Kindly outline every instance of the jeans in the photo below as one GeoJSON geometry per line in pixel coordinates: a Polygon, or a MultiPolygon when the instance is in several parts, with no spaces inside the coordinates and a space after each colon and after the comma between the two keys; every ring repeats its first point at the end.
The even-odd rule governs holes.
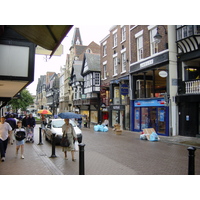
{"type": "Polygon", "coordinates": [[[7,147],[8,142],[8,138],[4,141],[0,139],[0,146],[1,158],[4,157],[5,157],[5,155],[7,147]]]}

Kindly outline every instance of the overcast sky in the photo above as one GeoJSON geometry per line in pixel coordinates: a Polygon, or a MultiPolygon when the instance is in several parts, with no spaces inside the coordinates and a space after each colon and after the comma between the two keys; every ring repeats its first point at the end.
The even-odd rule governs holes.
{"type": "Polygon", "coordinates": [[[65,65],[66,55],[67,54],[69,53],[69,49],[71,45],[71,41],[74,33],[74,28],[77,27],[80,29],[81,38],[82,38],[83,45],[88,45],[93,41],[97,43],[98,44],[100,44],[100,41],[109,34],[109,29],[113,26],[111,25],[98,25],[100,26],[94,25],[74,25],[73,27],[65,38],[62,43],[64,46],[64,52],[62,56],[52,56],[46,63],[44,55],[36,55],[35,58],[35,69],[34,82],[33,82],[27,87],[31,94],[36,94],[36,89],[38,81],[38,79],[41,75],[45,75],[47,71],[50,71],[58,73],[60,72],[60,67],[65,65]]]}

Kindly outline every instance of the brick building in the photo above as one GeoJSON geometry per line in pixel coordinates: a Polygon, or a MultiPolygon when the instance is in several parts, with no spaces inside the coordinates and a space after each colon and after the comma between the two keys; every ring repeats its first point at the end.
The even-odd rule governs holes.
{"type": "Polygon", "coordinates": [[[177,70],[175,38],[176,36],[174,26],[156,25],[130,25],[130,59],[130,98],[131,96],[130,105],[130,109],[131,131],[140,131],[145,128],[154,128],[157,133],[165,136],[172,135],[176,135],[176,113],[177,107],[175,103],[175,97],[177,90],[177,70]],[[159,40],[155,39],[156,34],[160,36],[159,40]]]}
{"type": "Polygon", "coordinates": [[[129,25],[117,25],[110,28],[110,34],[100,41],[101,51],[101,112],[101,118],[103,122],[107,118],[109,121],[109,126],[113,126],[117,123],[120,124],[123,129],[129,129],[129,112],[130,108],[129,103],[129,89],[128,91],[129,85],[129,25]]]}

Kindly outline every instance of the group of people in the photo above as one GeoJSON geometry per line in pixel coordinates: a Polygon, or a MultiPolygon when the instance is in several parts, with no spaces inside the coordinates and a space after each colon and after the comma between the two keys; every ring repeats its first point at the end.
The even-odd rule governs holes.
{"type": "MultiPolygon", "coordinates": [[[[32,133],[32,142],[34,142],[34,128],[36,124],[35,118],[34,118],[32,114],[27,115],[21,120],[15,118],[10,114],[6,117],[1,117],[0,126],[0,145],[1,161],[4,162],[8,143],[10,143],[12,146],[15,140],[16,142],[16,155],[17,157],[20,147],[21,149],[21,158],[24,159],[24,149],[25,137],[27,140],[28,134],[28,133],[32,133]],[[20,139],[17,137],[19,133],[22,134],[20,139]]],[[[68,147],[62,147],[62,151],[64,152],[64,156],[67,161],[67,155],[67,151],[71,151],[72,161],[76,160],[74,155],[75,149],[75,142],[77,138],[76,134],[72,126],[69,122],[69,119],[64,119],[65,123],[62,127],[62,130],[63,134],[67,134],[68,137],[70,142],[70,146],[68,147]]],[[[41,126],[43,130],[46,125],[46,119],[44,115],[41,115],[41,126]]],[[[81,129],[82,119],[82,118],[78,119],[77,120],[81,129]]]]}
{"type": "Polygon", "coordinates": [[[36,122],[35,124],[35,119],[32,114],[27,115],[21,120],[16,119],[12,114],[9,114],[5,117],[1,117],[0,126],[0,145],[1,161],[4,162],[5,160],[5,156],[7,148],[8,143],[10,143],[12,146],[16,138],[16,155],[18,155],[18,152],[21,147],[21,158],[24,159],[24,149],[25,137],[26,139],[28,133],[31,133],[32,135],[32,142],[34,142],[34,129],[36,122]]]}

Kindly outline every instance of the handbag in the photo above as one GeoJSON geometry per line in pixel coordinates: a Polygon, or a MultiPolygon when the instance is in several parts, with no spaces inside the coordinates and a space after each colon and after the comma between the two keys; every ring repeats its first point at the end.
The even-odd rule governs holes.
{"type": "Polygon", "coordinates": [[[17,131],[15,135],[16,140],[19,141],[20,141],[26,138],[26,136],[25,131],[17,131]]]}
{"type": "Polygon", "coordinates": [[[63,147],[69,147],[70,145],[69,138],[68,140],[67,134],[63,134],[63,136],[61,140],[60,145],[63,147]]]}

